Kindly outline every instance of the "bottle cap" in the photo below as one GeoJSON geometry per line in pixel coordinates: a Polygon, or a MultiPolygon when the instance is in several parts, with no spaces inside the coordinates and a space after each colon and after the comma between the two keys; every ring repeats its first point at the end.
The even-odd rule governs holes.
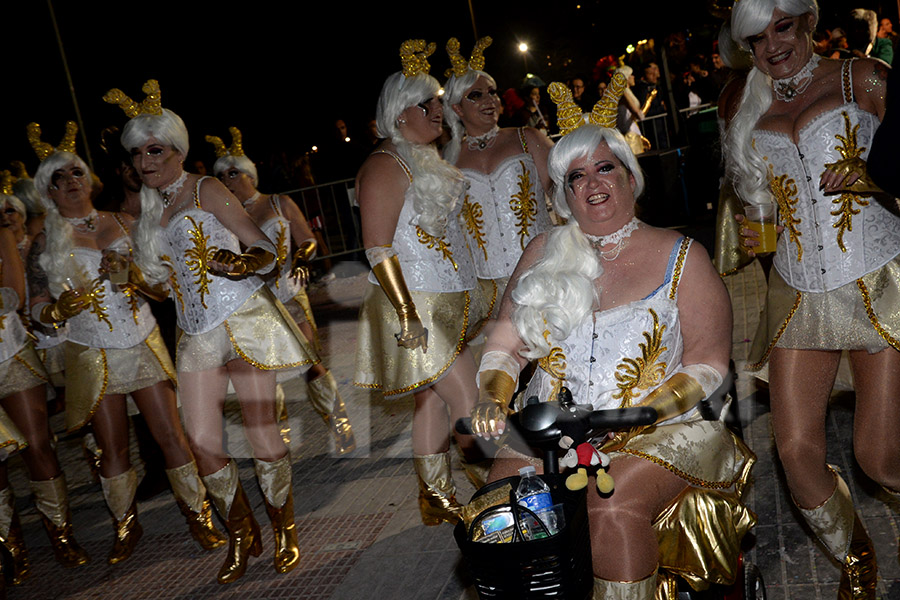
{"type": "Polygon", "coordinates": [[[535,475],[536,471],[535,467],[531,465],[526,465],[528,466],[520,467],[519,472],[520,476],[535,475]]]}

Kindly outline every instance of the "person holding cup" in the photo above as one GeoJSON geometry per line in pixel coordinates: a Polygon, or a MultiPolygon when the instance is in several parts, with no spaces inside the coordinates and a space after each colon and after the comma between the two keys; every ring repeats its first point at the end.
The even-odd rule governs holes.
{"type": "Polygon", "coordinates": [[[755,244],[752,250],[747,248],[748,252],[752,252],[756,255],[762,255],[776,251],[777,237],[776,220],[777,212],[777,203],[765,203],[763,204],[748,204],[744,206],[745,227],[755,232],[755,244]]]}
{"type": "Polygon", "coordinates": [[[139,269],[130,260],[132,218],[123,213],[97,211],[91,204],[91,173],[85,162],[74,153],[75,123],[68,122],[65,142],[58,149],[40,140],[41,130],[35,122],[28,126],[29,140],[42,162],[35,175],[35,184],[47,213],[43,231],[35,237],[29,259],[30,304],[33,321],[49,329],[65,325],[68,331],[65,352],[67,430],[75,431],[90,423],[100,449],[100,479],[105,499],[114,521],[115,541],[106,561],[113,565],[130,558],[142,534],[135,503],[138,476],[129,459],[129,433],[126,394],[130,394],[164,453],[169,482],[194,539],[207,551],[224,545],[226,539],[211,522],[211,508],[178,414],[175,392],[175,370],[144,296],[160,297],[160,291],[146,284],[139,269]]]}

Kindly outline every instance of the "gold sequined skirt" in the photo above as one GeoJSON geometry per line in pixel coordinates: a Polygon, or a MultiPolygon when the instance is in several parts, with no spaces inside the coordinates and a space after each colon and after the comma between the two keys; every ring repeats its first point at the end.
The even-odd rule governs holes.
{"type": "Polygon", "coordinates": [[[30,389],[37,386],[48,382],[49,377],[31,342],[27,342],[16,355],[0,364],[0,399],[12,394],[30,389]]]}
{"type": "Polygon", "coordinates": [[[386,399],[414,392],[432,385],[446,373],[468,342],[478,334],[488,308],[479,288],[468,292],[437,293],[412,291],[411,295],[423,324],[428,330],[428,346],[426,354],[420,349],[411,350],[398,346],[395,334],[399,332],[399,323],[394,309],[380,286],[369,283],[360,312],[354,385],[365,388],[381,389],[386,399]]]}
{"type": "Polygon", "coordinates": [[[36,350],[39,358],[48,374],[51,384],[55,387],[64,387],[65,383],[65,359],[64,342],[51,347],[36,350]]]}
{"type": "Polygon", "coordinates": [[[900,351],[900,259],[899,255],[884,266],[833,291],[821,293],[801,292],[789,286],[774,268],[770,273],[766,303],[748,360],[748,370],[757,370],[765,366],[773,347],[803,349],[830,350],[864,349],[873,353],[890,347],[900,351]]]}
{"type": "Polygon", "coordinates": [[[169,380],[176,384],[175,369],[158,327],[154,327],[149,336],[142,342],[130,348],[92,348],[69,341],[65,342],[66,400],[66,426],[69,431],[77,430],[88,423],[98,408],[105,395],[125,394],[152,386],[161,381],[169,380]]]}
{"type": "Polygon", "coordinates": [[[319,362],[318,356],[281,303],[272,294],[267,287],[263,286],[249,297],[247,301],[220,325],[205,333],[192,335],[181,332],[177,344],[176,354],[177,370],[181,372],[193,372],[218,368],[233,360],[241,359],[262,370],[278,370],[278,381],[286,380],[306,371],[311,366],[319,362]]]}

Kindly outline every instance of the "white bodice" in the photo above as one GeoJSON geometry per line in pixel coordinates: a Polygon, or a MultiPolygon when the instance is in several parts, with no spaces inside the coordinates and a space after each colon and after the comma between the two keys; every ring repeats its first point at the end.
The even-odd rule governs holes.
{"type": "MultiPolygon", "coordinates": [[[[883,266],[900,253],[900,216],[889,210],[873,197],[847,193],[826,196],[817,187],[826,165],[852,155],[866,160],[874,134],[880,123],[876,116],[860,108],[852,98],[852,82],[845,85],[845,103],[816,117],[800,130],[797,145],[788,134],[761,130],[754,131],[755,145],[770,166],[770,186],[779,206],[779,221],[785,228],[779,238],[774,264],[782,278],[794,289],[811,292],[831,291],[883,266]]],[[[849,82],[850,60],[844,63],[845,79],[849,82]]]]}
{"type": "Polygon", "coordinates": [[[27,342],[27,332],[16,310],[19,304],[18,294],[11,288],[2,287],[0,291],[0,364],[16,355],[27,342]]]}
{"type": "MultiPolygon", "coordinates": [[[[74,247],[70,254],[71,260],[69,266],[73,271],[71,279],[88,296],[88,305],[86,309],[67,320],[67,340],[94,348],[130,348],[144,341],[157,324],[145,300],[140,294],[131,291],[127,293],[111,283],[108,276],[99,274],[102,252],[95,248],[74,247]]],[[[129,254],[129,239],[122,237],[109,247],[123,254],[129,254]]]]}
{"type": "Polygon", "coordinates": [[[291,234],[290,221],[281,214],[280,205],[275,207],[277,201],[273,195],[273,206],[277,213],[259,227],[276,248],[276,264],[277,278],[274,273],[266,283],[278,300],[284,303],[292,299],[301,290],[301,286],[297,279],[291,276],[292,261],[291,248],[291,234]]]}
{"type": "MultiPolygon", "coordinates": [[[[539,360],[535,374],[527,386],[524,398],[535,396],[541,401],[554,401],[561,386],[568,387],[576,404],[590,404],[596,409],[620,408],[638,404],[649,393],[681,367],[683,344],[677,305],[677,286],[691,241],[680,237],[671,252],[664,282],[646,298],[607,310],[594,312],[579,323],[565,341],[552,348],[550,355],[539,360]]],[[[694,410],[671,419],[667,423],[692,418],[694,410]]]]}
{"type": "Polygon", "coordinates": [[[240,278],[232,278],[216,275],[208,271],[208,264],[215,252],[220,249],[226,249],[239,254],[241,250],[237,236],[218,221],[214,214],[193,206],[172,216],[164,229],[169,253],[162,258],[173,267],[174,274],[170,282],[175,301],[178,326],[187,334],[197,334],[206,332],[221,324],[236,310],[241,307],[252,294],[264,284],[256,274],[240,278]]]}
{"type": "Polygon", "coordinates": [[[531,155],[527,152],[504,159],[492,173],[487,174],[471,169],[461,169],[469,183],[462,210],[463,227],[473,258],[477,277],[484,279],[496,279],[510,276],[527,244],[537,235],[549,229],[551,225],[539,173],[531,155]]]}

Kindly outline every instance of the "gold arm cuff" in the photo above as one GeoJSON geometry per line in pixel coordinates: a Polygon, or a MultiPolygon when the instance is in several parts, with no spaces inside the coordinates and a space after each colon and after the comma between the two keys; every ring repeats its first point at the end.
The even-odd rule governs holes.
{"type": "Polygon", "coordinates": [[[140,268],[132,262],[129,267],[129,282],[136,287],[142,294],[155,301],[163,301],[169,296],[163,284],[159,284],[154,286],[149,284],[145,279],[140,268]]]}
{"type": "Polygon", "coordinates": [[[310,239],[301,243],[295,252],[293,257],[294,261],[300,261],[309,262],[309,261],[316,251],[317,245],[315,240],[310,239]]]}
{"type": "Polygon", "coordinates": [[[374,266],[372,270],[378,282],[402,321],[414,314],[418,320],[417,312],[404,278],[398,257],[394,255],[374,266]]]}
{"type": "Polygon", "coordinates": [[[65,320],[62,316],[56,304],[57,303],[50,303],[43,307],[39,315],[41,323],[52,324],[60,323],[65,320]]]}
{"type": "Polygon", "coordinates": [[[504,371],[500,370],[489,370],[481,372],[480,378],[481,385],[479,395],[479,403],[494,403],[509,414],[509,404],[516,389],[516,383],[512,377],[504,371]]]}
{"type": "Polygon", "coordinates": [[[642,113],[646,114],[650,107],[659,90],[655,89],[650,91],[641,109],[642,113]]]}
{"type": "Polygon", "coordinates": [[[240,255],[245,264],[244,273],[254,273],[262,269],[272,263],[275,257],[272,253],[258,246],[250,246],[245,252],[240,255]]]}
{"type": "Polygon", "coordinates": [[[676,373],[648,395],[641,404],[656,409],[658,415],[657,422],[664,421],[688,411],[704,398],[704,393],[702,387],[698,381],[685,373],[676,373]]]}

